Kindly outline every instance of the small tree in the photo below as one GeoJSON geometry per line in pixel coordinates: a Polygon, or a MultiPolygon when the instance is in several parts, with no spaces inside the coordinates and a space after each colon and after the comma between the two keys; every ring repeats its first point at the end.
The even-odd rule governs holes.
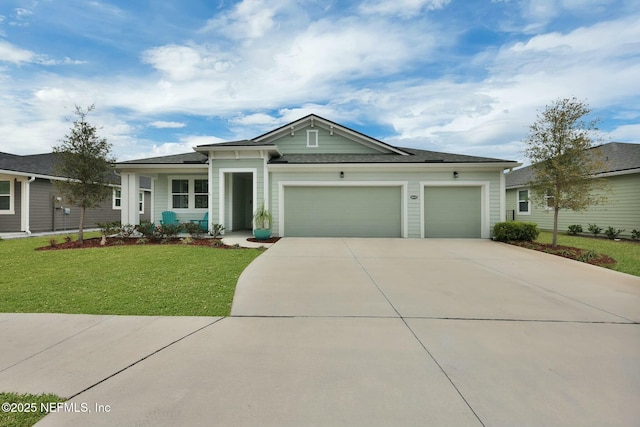
{"type": "Polygon", "coordinates": [[[66,199],[70,204],[80,207],[80,218],[78,236],[78,241],[82,243],[86,208],[95,208],[110,195],[113,190],[107,185],[111,184],[111,164],[116,160],[110,157],[111,146],[106,139],[98,137],[96,127],[86,121],[86,115],[94,109],[94,105],[90,105],[86,110],[76,105],[75,112],[77,118],[73,123],[70,133],[65,136],[58,146],[52,147],[57,159],[54,169],[57,175],[68,178],[68,180],[62,180],[54,181],[54,186],[66,199]]]}
{"type": "Polygon", "coordinates": [[[538,115],[537,119],[531,127],[526,142],[525,155],[531,160],[535,175],[534,179],[529,183],[538,204],[545,205],[554,212],[552,246],[557,246],[558,213],[562,208],[577,211],[584,210],[589,206],[605,202],[605,197],[594,192],[605,187],[604,180],[594,178],[595,174],[603,168],[603,163],[595,151],[590,149],[598,139],[596,135],[599,118],[586,123],[582,118],[592,111],[584,101],[579,101],[575,97],[556,100],[538,115]]]}

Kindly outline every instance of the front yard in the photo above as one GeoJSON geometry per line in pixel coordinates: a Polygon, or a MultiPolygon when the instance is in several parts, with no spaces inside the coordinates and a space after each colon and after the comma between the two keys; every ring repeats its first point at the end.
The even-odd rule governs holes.
{"type": "MultiPolygon", "coordinates": [[[[585,236],[571,236],[564,234],[558,234],[558,245],[567,246],[593,251],[600,254],[604,254],[618,261],[609,268],[625,273],[640,276],[640,243],[629,241],[616,241],[603,238],[593,238],[585,236]]],[[[536,241],[537,242],[550,244],[552,240],[552,233],[542,231],[536,241]]]]}
{"type": "Polygon", "coordinates": [[[229,316],[237,279],[249,263],[262,253],[263,249],[220,249],[206,246],[176,245],[142,245],[72,250],[35,251],[34,248],[49,245],[49,237],[0,240],[0,258],[2,262],[0,312],[63,313],[138,315],[229,316]]]}

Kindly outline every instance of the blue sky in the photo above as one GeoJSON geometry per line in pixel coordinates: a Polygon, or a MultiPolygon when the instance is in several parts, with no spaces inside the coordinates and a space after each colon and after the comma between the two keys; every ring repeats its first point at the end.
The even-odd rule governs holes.
{"type": "Polygon", "coordinates": [[[640,142],[640,11],[635,0],[369,0],[358,2],[318,0],[241,1],[207,0],[2,0],[0,12],[0,150],[22,155],[47,152],[67,134],[74,105],[97,107],[88,118],[113,145],[113,153],[119,160],[186,152],[194,145],[251,138],[312,112],[394,145],[523,161],[523,141],[538,112],[556,98],[575,96],[586,101],[600,120],[603,141],[640,142]]]}

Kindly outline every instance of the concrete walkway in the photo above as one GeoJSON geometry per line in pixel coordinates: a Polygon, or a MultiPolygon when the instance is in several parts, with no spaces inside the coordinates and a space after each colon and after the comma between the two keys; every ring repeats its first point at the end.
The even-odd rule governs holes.
{"type": "Polygon", "coordinates": [[[69,410],[47,416],[38,426],[122,425],[337,426],[634,426],[640,417],[640,278],[485,240],[315,239],[281,239],[247,268],[239,280],[231,318],[174,318],[0,314],[0,343],[9,350],[0,352],[0,382],[2,389],[20,392],[54,392],[70,398],[80,412],[69,410]],[[92,412],[81,413],[82,403],[92,412]]]}

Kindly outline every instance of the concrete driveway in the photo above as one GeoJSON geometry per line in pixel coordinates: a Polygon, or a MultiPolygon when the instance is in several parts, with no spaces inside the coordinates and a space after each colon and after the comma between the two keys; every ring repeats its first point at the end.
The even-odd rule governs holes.
{"type": "Polygon", "coordinates": [[[309,239],[284,238],[247,267],[239,281],[230,318],[149,318],[108,316],[0,315],[0,342],[10,350],[0,352],[0,383],[3,390],[26,392],[56,392],[92,410],[88,413],[65,411],[47,416],[39,425],[94,425],[365,426],[635,426],[640,418],[640,278],[485,240],[309,239]],[[109,405],[109,412],[96,412],[96,405],[109,405]]]}

